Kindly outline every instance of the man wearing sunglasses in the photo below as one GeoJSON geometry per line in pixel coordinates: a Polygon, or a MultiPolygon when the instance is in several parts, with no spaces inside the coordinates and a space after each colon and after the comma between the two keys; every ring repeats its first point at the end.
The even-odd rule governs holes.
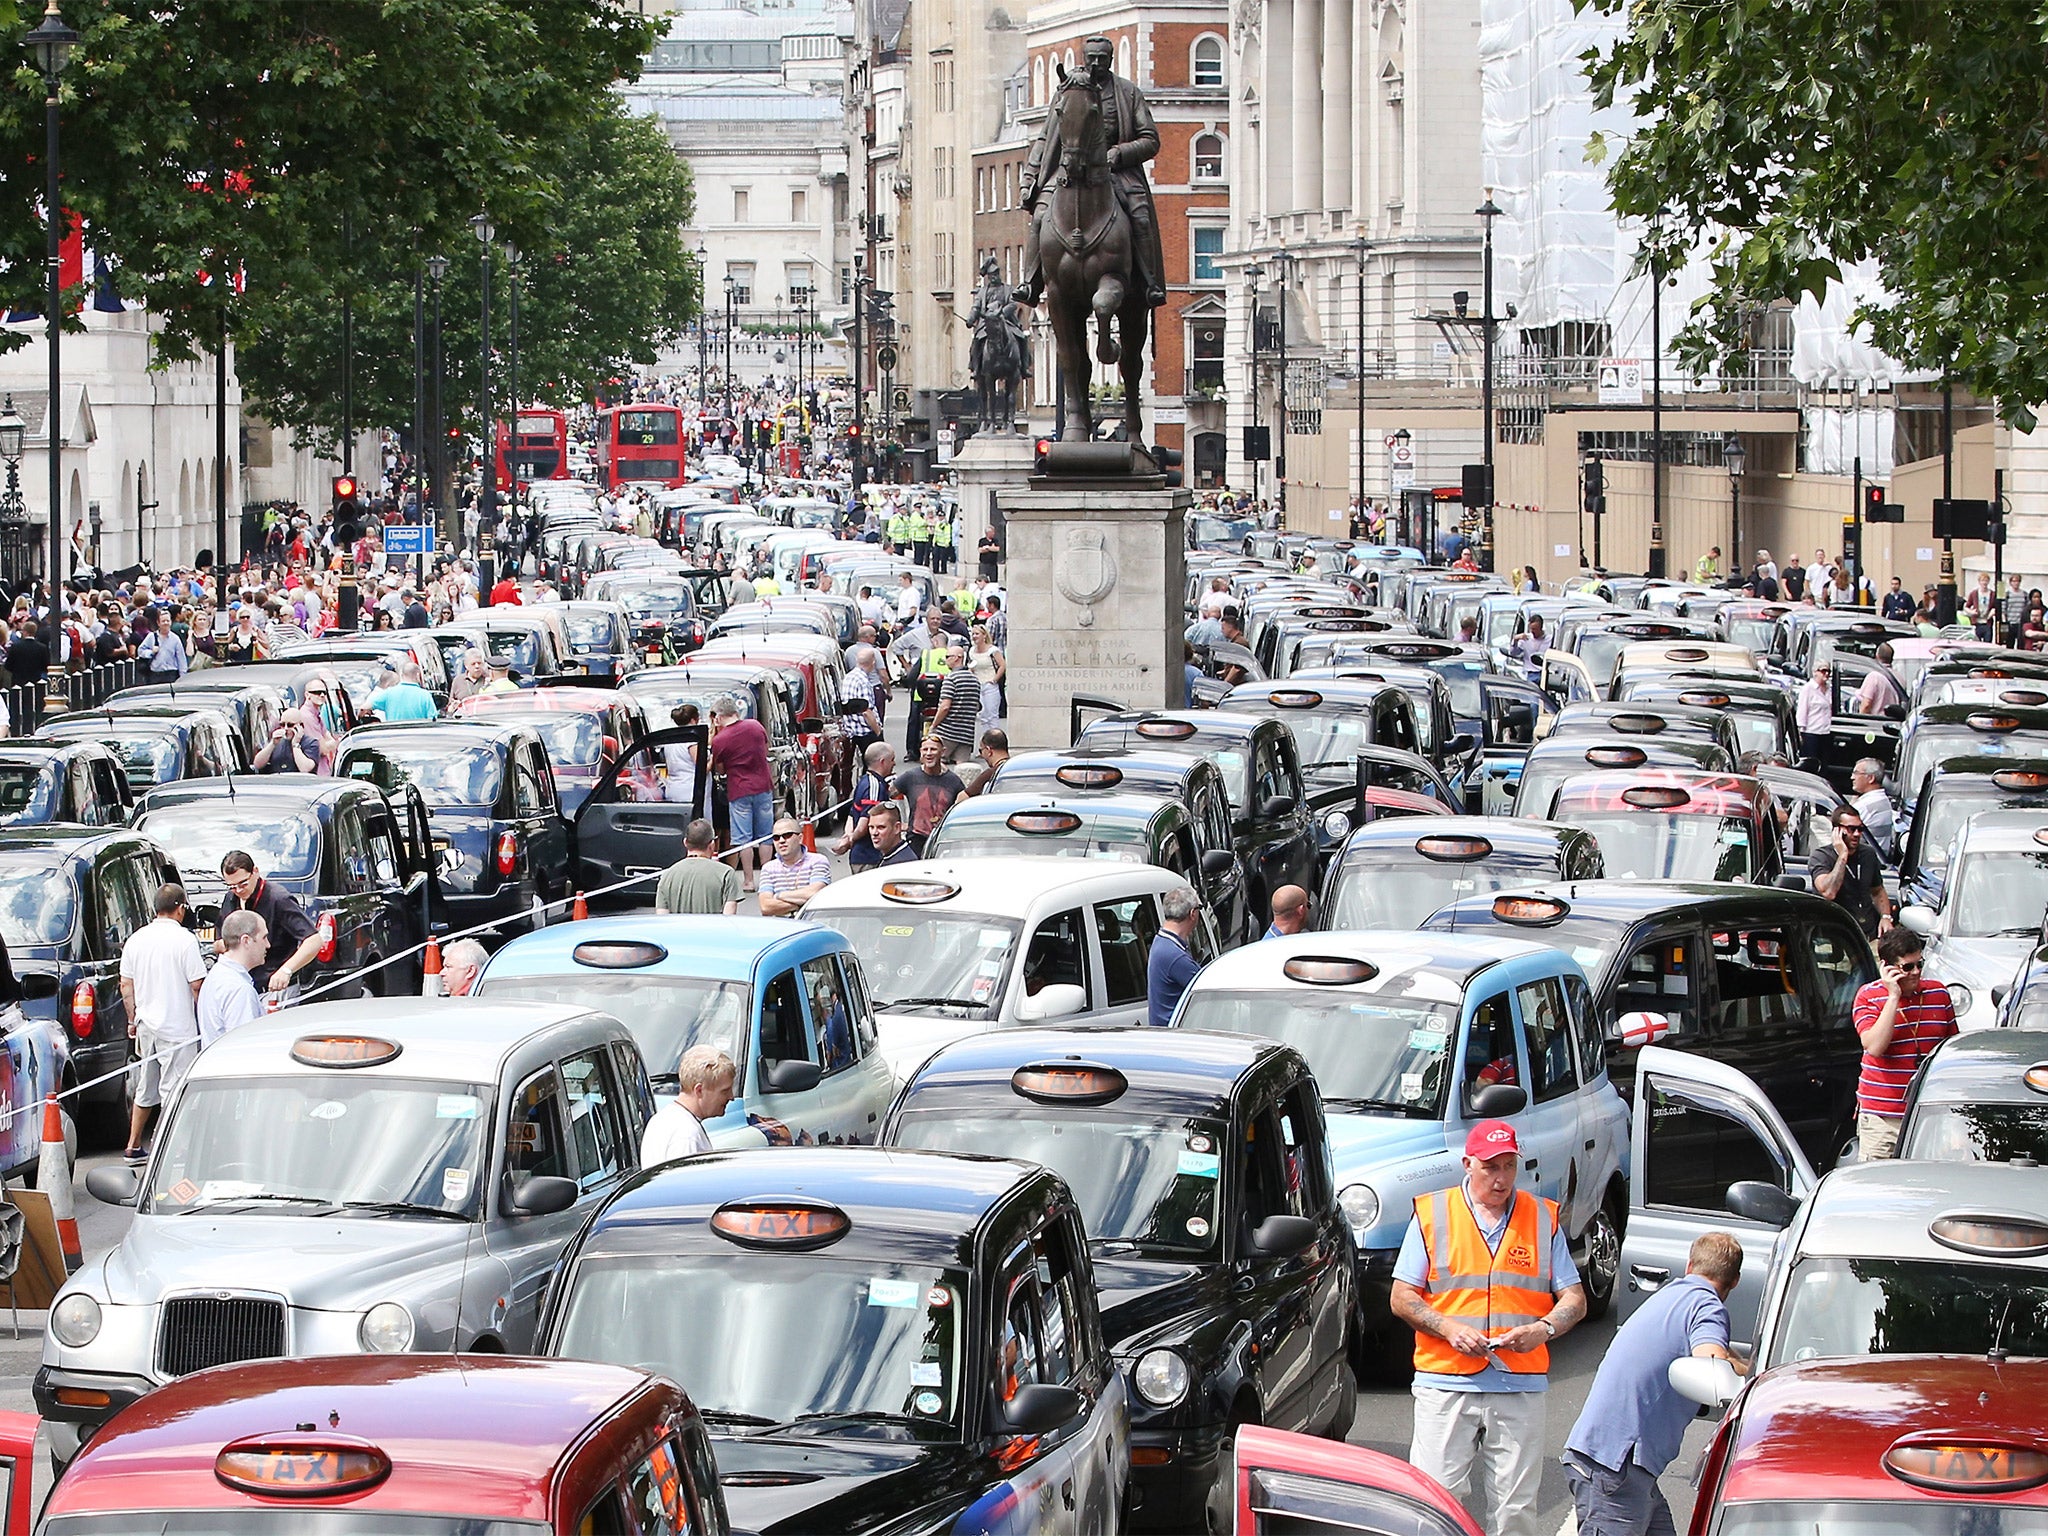
{"type": "Polygon", "coordinates": [[[1923,976],[1923,940],[1908,928],[1894,926],[1877,941],[1881,978],[1860,988],[1853,1002],[1853,1021],[1864,1050],[1858,1087],[1858,1142],[1861,1161],[1885,1159],[1895,1155],[1907,1090],[1921,1062],[1958,1029],[1951,998],[1943,984],[1923,976]]]}

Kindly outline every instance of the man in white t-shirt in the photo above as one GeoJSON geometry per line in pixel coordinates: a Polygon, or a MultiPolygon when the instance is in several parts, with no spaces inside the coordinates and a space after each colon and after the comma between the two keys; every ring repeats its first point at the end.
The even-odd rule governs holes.
{"type": "Polygon", "coordinates": [[[646,1168],[713,1149],[704,1124],[722,1117],[734,1095],[736,1067],[729,1055],[716,1047],[697,1045],[684,1052],[678,1067],[678,1090],[675,1098],[657,1110],[644,1131],[641,1152],[641,1167],[646,1168]]]}
{"type": "Polygon", "coordinates": [[[200,1048],[196,1001],[207,971],[196,937],[184,926],[187,900],[181,884],[165,883],[156,894],[154,921],[132,934],[123,947],[120,963],[120,988],[139,1059],[134,1068],[131,1125],[124,1157],[132,1163],[145,1160],[144,1136],[154,1112],[180,1086],[200,1048]]]}

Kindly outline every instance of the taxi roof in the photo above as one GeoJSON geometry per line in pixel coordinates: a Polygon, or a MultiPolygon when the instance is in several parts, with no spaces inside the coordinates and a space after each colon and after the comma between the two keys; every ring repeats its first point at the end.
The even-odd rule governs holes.
{"type": "MultiPolygon", "coordinates": [[[[861,872],[833,882],[806,906],[806,916],[816,919],[838,908],[876,908],[907,913],[1025,915],[1047,900],[1067,907],[1096,895],[1128,894],[1134,890],[1167,890],[1185,885],[1180,877],[1155,865],[1102,860],[1060,860],[1028,855],[1007,855],[955,860],[939,858],[861,872]],[[882,894],[885,883],[939,881],[957,887],[957,894],[936,901],[912,903],[895,902],[882,894]]],[[[636,928],[645,926],[645,918],[634,918],[636,928]]],[[[717,919],[728,926],[737,919],[717,919]]]]}
{"type": "Polygon", "coordinates": [[[2040,1220],[2042,1175],[2039,1169],[1994,1163],[1888,1160],[1836,1168],[1816,1189],[1799,1231],[1798,1257],[1891,1258],[1939,1262],[1946,1265],[1988,1263],[2048,1270],[2048,1255],[1974,1258],[1935,1241],[1927,1229],[1938,1216],[1956,1212],[2013,1214],[2032,1224],[2040,1220]]]}
{"type": "Polygon", "coordinates": [[[2048,1096],[2026,1086],[2023,1077],[2028,1068],[2048,1062],[2048,1030],[2002,1028],[1971,1031],[1948,1038],[1929,1059],[1915,1091],[1917,1103],[2048,1103],[2048,1096]]]}
{"type": "Polygon", "coordinates": [[[1427,838],[1484,838],[1498,854],[1553,857],[1567,839],[1585,835],[1573,826],[1541,819],[1498,816],[1453,815],[1426,819],[1400,818],[1373,821],[1353,831],[1344,846],[1341,857],[1347,859],[1357,854],[1402,850],[1415,851],[1417,842],[1427,838]]]}
{"type": "Polygon", "coordinates": [[[46,862],[57,863],[85,854],[101,844],[118,841],[154,846],[146,836],[128,827],[90,827],[60,823],[0,829],[0,854],[12,858],[41,855],[46,862]]]}
{"type": "Polygon", "coordinates": [[[1455,1001],[1466,980],[1500,962],[1554,953],[1547,944],[1500,937],[1490,933],[1426,933],[1403,930],[1346,930],[1306,933],[1265,940],[1227,952],[1208,964],[1191,985],[1191,989],[1312,986],[1285,978],[1283,965],[1295,957],[1337,956],[1369,960],[1379,971],[1370,981],[1345,985],[1344,990],[1366,995],[1397,992],[1420,996],[1413,984],[1423,976],[1449,980],[1452,985],[1443,1000],[1455,1001]]]}
{"type": "Polygon", "coordinates": [[[250,1022],[214,1043],[192,1069],[194,1078],[285,1075],[332,1069],[305,1066],[291,1058],[294,1041],[311,1034],[365,1035],[395,1041],[403,1049],[389,1062],[346,1069],[355,1075],[470,1082],[496,1078],[496,1065],[532,1036],[559,1025],[607,1016],[575,1004],[556,1002],[491,1002],[476,998],[456,1007],[444,998],[371,998],[303,1005],[250,1022]]]}
{"type": "Polygon", "coordinates": [[[1722,1502],[1878,1499],[1906,1502],[1942,1501],[1952,1508],[1983,1506],[1986,1514],[2013,1503],[2039,1507],[2048,1497],[2041,1489],[2004,1495],[1922,1491],[1885,1471],[1881,1457],[1901,1437],[1920,1431],[1940,1431],[1945,1444],[1966,1443],[1977,1433],[2002,1443],[2041,1443],[2039,1404],[2048,1392],[2048,1361],[2012,1359],[1994,1363],[1979,1356],[1887,1355],[1824,1359],[1778,1366],[1759,1377],[1740,1400],[1739,1417],[1718,1494],[1722,1502]]]}
{"type": "Polygon", "coordinates": [[[214,800],[286,801],[295,804],[306,804],[380,793],[374,785],[365,780],[296,773],[264,774],[241,773],[227,776],[176,780],[151,787],[138,800],[137,815],[175,805],[214,800]]]}
{"type": "Polygon", "coordinates": [[[870,1146],[798,1146],[708,1153],[640,1173],[594,1215],[582,1242],[582,1254],[673,1246],[672,1235],[687,1228],[696,1240],[711,1241],[705,1224],[720,1206],[740,1200],[803,1197],[826,1201],[845,1212],[852,1226],[834,1250],[874,1252],[878,1249],[946,1264],[963,1262],[962,1246],[991,1211],[1019,1190],[1049,1175],[1034,1163],[968,1154],[870,1146]]]}
{"type": "MultiPolygon", "coordinates": [[[[1758,906],[1782,908],[1787,921],[1802,912],[1841,912],[1836,903],[1811,893],[1761,885],[1608,879],[1595,881],[1551,882],[1520,888],[1515,894],[1562,899],[1568,906],[1567,920],[1590,920],[1625,925],[1659,914],[1733,904],[1754,910],[1758,906]]],[[[1476,923],[1492,924],[1493,892],[1452,902],[1424,921],[1426,926],[1455,921],[1462,927],[1476,923]]]]}
{"type": "Polygon", "coordinates": [[[2036,840],[2035,833],[2048,828],[2048,807],[2031,809],[1987,810],[1970,815],[1959,832],[1960,852],[2042,852],[2044,845],[2036,840]]]}
{"type": "Polygon", "coordinates": [[[1738,644],[1701,637],[1630,643],[1621,648],[1616,659],[1615,671],[1698,669],[1719,666],[1761,675],[1763,668],[1755,653],[1738,644]]]}
{"type": "Polygon", "coordinates": [[[271,1501],[223,1487],[213,1473],[220,1448],[242,1437],[332,1424],[336,1434],[370,1442],[390,1454],[392,1472],[372,1491],[298,1502],[308,1511],[330,1505],[365,1511],[437,1512],[550,1522],[550,1494],[563,1458],[583,1441],[593,1422],[637,1392],[652,1389],[679,1403],[679,1391],[642,1370],[579,1361],[486,1355],[362,1354],[256,1362],[204,1370],[172,1381],[131,1405],[86,1445],[45,1506],[44,1516],[148,1509],[265,1508],[271,1501]]]}
{"type": "Polygon", "coordinates": [[[933,837],[939,838],[1000,822],[1020,811],[1063,810],[1081,818],[1082,824],[1071,834],[1055,832],[1024,834],[1052,838],[1068,835],[1085,835],[1092,826],[1107,823],[1149,823],[1167,813],[1188,814],[1176,795],[1110,792],[1067,793],[1064,788],[1056,794],[1041,790],[997,791],[979,797],[957,801],[933,837]]]}
{"type": "Polygon", "coordinates": [[[591,975],[652,977],[685,975],[710,980],[748,981],[764,959],[787,954],[789,964],[842,948],[844,939],[809,925],[778,918],[712,915],[657,915],[652,912],[556,925],[519,935],[498,951],[485,966],[484,980],[590,971],[591,975]],[[626,970],[590,967],[574,959],[574,951],[583,944],[606,941],[656,944],[667,951],[666,956],[641,967],[626,970]]]}
{"type": "Polygon", "coordinates": [[[1128,777],[1182,783],[1206,758],[1191,758],[1184,752],[1163,751],[1141,740],[1128,745],[1110,746],[1086,743],[1063,749],[1040,749],[1015,752],[1006,760],[991,790],[1000,791],[1024,777],[1050,777],[1063,766],[1098,764],[1119,768],[1128,777]]]}
{"type": "Polygon", "coordinates": [[[1971,724],[1974,717],[2009,717],[2015,721],[2012,731],[2033,733],[2048,731],[2048,707],[1999,704],[1991,705],[1981,701],[1960,701],[1921,705],[1910,717],[1903,730],[1909,733],[1932,726],[1965,726],[1973,730],[1990,728],[1971,724]]]}
{"type": "Polygon", "coordinates": [[[1406,696],[1396,681],[1374,677],[1306,677],[1296,672],[1283,680],[1238,684],[1224,698],[1222,708],[1240,711],[1269,711],[1283,719],[1302,713],[1313,713],[1316,705],[1286,702],[1292,697],[1320,694],[1323,705],[1370,705],[1389,690],[1406,696]]]}
{"type": "Polygon", "coordinates": [[[1610,809],[1629,812],[1644,810],[1652,813],[1726,816],[1747,815],[1760,817],[1773,813],[1769,794],[1757,780],[1741,775],[1657,767],[1621,772],[1586,773],[1572,778],[1560,788],[1552,811],[1610,809]],[[1646,788],[1671,788],[1684,790],[1688,799],[1672,806],[1635,807],[1623,798],[1627,791],[1646,788]]]}
{"type": "Polygon", "coordinates": [[[994,1090],[1005,1105],[1017,1097],[1009,1082],[1017,1068],[1041,1061],[1077,1060],[1112,1067],[1123,1075],[1129,1087],[1115,1102],[1143,1098],[1147,1112],[1215,1117],[1227,1114],[1233,1088],[1246,1074],[1274,1057],[1294,1055],[1291,1049],[1266,1038],[1195,1030],[1165,1032],[1143,1027],[1005,1028],[971,1034],[940,1049],[918,1069],[904,1089],[901,1107],[909,1107],[920,1093],[965,1089],[994,1090]]]}

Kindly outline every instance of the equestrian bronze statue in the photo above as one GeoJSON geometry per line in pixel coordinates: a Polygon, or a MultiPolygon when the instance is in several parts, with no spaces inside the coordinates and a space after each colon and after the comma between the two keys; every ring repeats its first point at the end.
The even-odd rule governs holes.
{"type": "Polygon", "coordinates": [[[992,255],[982,262],[982,278],[969,319],[972,330],[969,365],[980,399],[980,425],[987,430],[1012,430],[1018,385],[1031,374],[1025,328],[1018,320],[1018,305],[1009,285],[1001,280],[999,265],[992,255]]]}

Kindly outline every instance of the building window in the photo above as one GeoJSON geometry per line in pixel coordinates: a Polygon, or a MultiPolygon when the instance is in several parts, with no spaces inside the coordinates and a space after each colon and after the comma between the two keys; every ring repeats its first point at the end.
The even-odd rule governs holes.
{"type": "Polygon", "coordinates": [[[1192,55],[1192,83],[1199,87],[1221,87],[1225,84],[1223,43],[1215,36],[1206,36],[1196,40],[1192,55]]]}
{"type": "Polygon", "coordinates": [[[1117,46],[1117,73],[1126,78],[1132,78],[1130,41],[1127,37],[1119,39],[1117,46]]]}
{"type": "Polygon", "coordinates": [[[785,286],[790,307],[808,307],[812,299],[810,288],[810,270],[807,262],[787,262],[785,266],[785,286]]]}
{"type": "Polygon", "coordinates": [[[1074,51],[1070,46],[1064,53],[1064,67],[1067,75],[1073,76],[1076,66],[1076,56],[1074,51]]]}
{"type": "Polygon", "coordinates": [[[1224,248],[1224,228],[1220,225],[1197,225],[1192,228],[1192,266],[1191,281],[1198,283],[1222,283],[1224,274],[1218,262],[1224,248]]]}
{"type": "Polygon", "coordinates": [[[1192,176],[1195,181],[1221,180],[1224,173],[1224,149],[1222,137],[1214,133],[1200,133],[1192,141],[1192,176]]]}
{"type": "Polygon", "coordinates": [[[1046,69],[1044,56],[1039,56],[1032,61],[1032,97],[1034,105],[1044,105],[1046,101],[1046,69]]]}
{"type": "Polygon", "coordinates": [[[841,265],[839,269],[839,303],[843,306],[851,303],[852,291],[852,276],[851,267],[847,265],[841,265]]]}
{"type": "Polygon", "coordinates": [[[1222,395],[1225,379],[1224,327],[1220,320],[1203,320],[1189,326],[1188,351],[1190,361],[1190,391],[1199,396],[1213,397],[1222,395]]]}
{"type": "Polygon", "coordinates": [[[1003,207],[1008,209],[1016,206],[1016,185],[1017,167],[1015,162],[1007,162],[1004,166],[1004,198],[1003,207]]]}
{"type": "Polygon", "coordinates": [[[745,224],[749,222],[749,189],[744,187],[734,187],[733,192],[733,223],[738,224],[745,224]]]}
{"type": "Polygon", "coordinates": [[[753,301],[753,294],[755,270],[753,263],[728,263],[727,273],[732,285],[731,291],[734,303],[738,306],[750,306],[753,301]]]}

